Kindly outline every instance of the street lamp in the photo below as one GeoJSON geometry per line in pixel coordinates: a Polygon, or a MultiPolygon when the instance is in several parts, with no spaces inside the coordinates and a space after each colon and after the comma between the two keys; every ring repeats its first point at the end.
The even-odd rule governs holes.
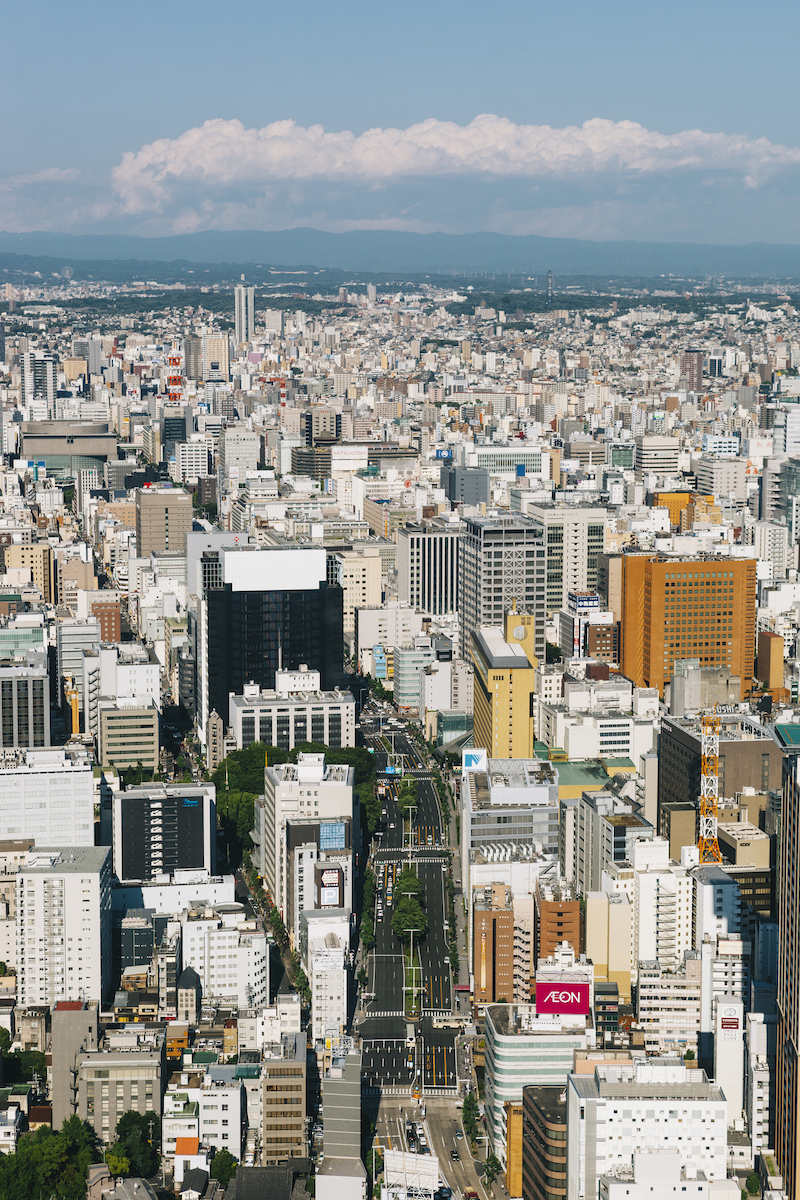
{"type": "MultiPolygon", "coordinates": [[[[411,1000],[412,1014],[415,1008],[415,996],[414,973],[415,969],[413,959],[413,934],[416,932],[420,934],[421,930],[412,928],[407,931],[411,934],[410,941],[410,967],[412,984],[410,988],[403,989],[411,991],[411,1000]]],[[[402,894],[409,895],[413,895],[414,893],[408,892],[402,894]]]]}
{"type": "Polygon", "coordinates": [[[419,806],[415,804],[408,805],[409,832],[408,835],[409,839],[408,846],[410,851],[412,847],[413,833],[413,824],[414,816],[419,806]]]}

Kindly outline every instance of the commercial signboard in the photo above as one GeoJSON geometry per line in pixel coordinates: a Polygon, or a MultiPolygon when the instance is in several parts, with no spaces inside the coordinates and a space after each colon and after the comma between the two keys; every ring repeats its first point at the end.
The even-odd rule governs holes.
{"type": "Polygon", "coordinates": [[[562,981],[554,982],[536,982],[536,1011],[540,1014],[585,1015],[590,1012],[590,984],[581,982],[575,983],[562,981]]]}

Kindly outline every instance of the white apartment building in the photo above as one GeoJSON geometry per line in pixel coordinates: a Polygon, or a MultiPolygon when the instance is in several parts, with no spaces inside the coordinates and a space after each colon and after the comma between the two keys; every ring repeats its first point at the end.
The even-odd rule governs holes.
{"type": "Polygon", "coordinates": [[[145,647],[138,643],[119,645],[101,645],[96,649],[84,650],[82,660],[83,694],[86,732],[97,736],[99,729],[99,703],[101,699],[132,699],[138,697],[152,699],[160,710],[161,704],[161,666],[156,658],[151,659],[145,647]]]}
{"type": "Polygon", "coordinates": [[[177,1107],[196,1104],[200,1141],[217,1151],[227,1149],[238,1162],[241,1158],[246,1124],[246,1097],[241,1081],[236,1079],[236,1066],[210,1065],[203,1070],[192,1064],[185,1068],[179,1077],[180,1083],[171,1084],[167,1095],[174,1092],[176,1099],[170,1103],[177,1107]]]}
{"type": "Polygon", "coordinates": [[[17,876],[17,1003],[22,1007],[53,1005],[61,1000],[106,999],[111,985],[111,848],[79,846],[32,850],[17,876]]]}
{"type": "Polygon", "coordinates": [[[634,1153],[673,1150],[679,1153],[682,1166],[701,1171],[711,1180],[727,1178],[727,1127],[725,1098],[719,1086],[709,1082],[704,1070],[687,1068],[680,1059],[658,1058],[627,1064],[598,1064],[593,1076],[569,1074],[567,1085],[567,1200],[595,1200],[599,1178],[633,1161],[634,1153]]]}
{"type": "Polygon", "coordinates": [[[11,750],[0,753],[0,821],[4,839],[31,839],[39,846],[94,846],[94,797],[92,764],[85,760],[74,760],[61,749],[41,750],[11,750]]]}
{"type": "Polygon", "coordinates": [[[391,601],[380,608],[357,608],[355,616],[355,646],[360,664],[364,652],[370,652],[374,646],[393,647],[409,647],[421,632],[423,613],[398,601],[391,601]]]}
{"type": "Polygon", "coordinates": [[[240,486],[245,487],[247,472],[257,469],[260,457],[261,441],[259,434],[243,425],[239,424],[224,427],[220,433],[218,456],[218,475],[222,491],[237,492],[240,486]]]}
{"type": "Polygon", "coordinates": [[[772,563],[772,579],[777,581],[785,579],[791,563],[789,543],[789,526],[770,521],[759,521],[752,527],[751,536],[757,559],[772,563]]]}
{"type": "Polygon", "coordinates": [[[280,1042],[284,1034],[296,1034],[301,1032],[301,1000],[298,993],[287,993],[277,995],[273,1006],[260,1009],[240,1009],[237,1022],[238,1044],[240,1050],[262,1050],[265,1046],[280,1042]]]}
{"type": "Polygon", "coordinates": [[[686,867],[669,860],[669,844],[666,839],[655,838],[650,841],[637,841],[633,847],[634,965],[641,960],[656,960],[664,969],[674,969],[683,962],[684,956],[693,947],[693,904],[694,890],[692,876],[686,867]]]}
{"type": "Polygon", "coordinates": [[[642,961],[638,962],[637,1021],[644,1031],[646,1051],[650,1054],[684,1054],[690,1049],[697,1058],[700,1027],[702,976],[700,958],[692,952],[686,955],[683,967],[680,971],[666,969],[657,961],[642,961]]]}
{"type": "Polygon", "coordinates": [[[183,1092],[169,1090],[164,1094],[161,1121],[161,1153],[168,1158],[172,1158],[175,1154],[177,1139],[186,1137],[199,1139],[199,1102],[189,1100],[183,1092]]]}
{"type": "Polygon", "coordinates": [[[328,1034],[339,1035],[346,1029],[348,1000],[347,965],[348,958],[347,945],[336,933],[330,932],[322,938],[310,938],[306,958],[307,966],[306,971],[312,992],[312,1035],[315,1042],[322,1041],[328,1034]]]}
{"type": "Polygon", "coordinates": [[[194,483],[199,478],[208,476],[210,472],[210,464],[213,445],[212,440],[201,435],[194,435],[190,441],[175,443],[174,457],[170,460],[169,467],[170,477],[177,483],[194,483]]]}
{"type": "Polygon", "coordinates": [[[168,924],[168,932],[180,930],[182,938],[183,967],[191,966],[200,976],[203,1000],[214,999],[232,1003],[243,1008],[261,1008],[269,1001],[269,950],[265,934],[256,927],[255,920],[246,920],[243,908],[239,904],[226,906],[194,908],[181,914],[180,921],[168,924]]]}
{"type": "Polygon", "coordinates": [[[353,768],[343,764],[326,764],[324,755],[300,753],[297,764],[281,764],[265,769],[265,794],[256,801],[255,825],[259,871],[278,909],[285,913],[288,894],[286,823],[291,818],[330,820],[353,817],[353,768]]]}
{"type": "Polygon", "coordinates": [[[754,1155],[774,1145],[774,1125],[775,1115],[773,1109],[778,1027],[778,1016],[769,1016],[759,1012],[746,1014],[745,1052],[744,1104],[748,1131],[754,1155]]]}

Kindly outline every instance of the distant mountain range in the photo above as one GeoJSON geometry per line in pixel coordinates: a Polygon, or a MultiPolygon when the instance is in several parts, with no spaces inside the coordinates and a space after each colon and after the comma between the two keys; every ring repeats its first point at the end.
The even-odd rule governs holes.
{"type": "Polygon", "coordinates": [[[277,231],[210,231],[163,237],[101,234],[79,235],[42,232],[16,233],[0,232],[0,252],[61,258],[65,265],[76,261],[183,262],[337,269],[381,273],[409,273],[496,272],[543,276],[549,268],[557,275],[584,275],[656,277],[662,274],[696,278],[715,274],[756,280],[800,278],[800,245],[755,244],[733,245],[623,241],[594,241],[485,233],[459,234],[380,231],[323,232],[308,227],[277,231]]]}

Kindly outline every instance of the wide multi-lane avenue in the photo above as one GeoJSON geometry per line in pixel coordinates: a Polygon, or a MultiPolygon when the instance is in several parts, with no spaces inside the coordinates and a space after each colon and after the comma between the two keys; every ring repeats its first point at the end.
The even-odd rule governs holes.
{"type": "Polygon", "coordinates": [[[453,1017],[454,1004],[449,959],[447,916],[447,884],[450,862],[447,830],[443,830],[435,783],[422,755],[400,720],[386,719],[367,709],[361,719],[362,743],[375,751],[380,787],[386,788],[383,800],[384,817],[372,863],[378,883],[374,913],[375,945],[368,962],[369,997],[357,1028],[362,1040],[364,1080],[387,1091],[417,1089],[424,1095],[454,1093],[458,1085],[455,1048],[457,1029],[440,1025],[453,1017]],[[403,948],[390,926],[398,897],[393,885],[403,866],[411,863],[422,885],[427,928],[424,938],[414,938],[414,974],[404,961],[403,948]],[[404,819],[394,798],[402,775],[413,775],[418,781],[417,809],[404,819]],[[412,986],[417,994],[414,1026],[407,1021],[412,986]]]}

